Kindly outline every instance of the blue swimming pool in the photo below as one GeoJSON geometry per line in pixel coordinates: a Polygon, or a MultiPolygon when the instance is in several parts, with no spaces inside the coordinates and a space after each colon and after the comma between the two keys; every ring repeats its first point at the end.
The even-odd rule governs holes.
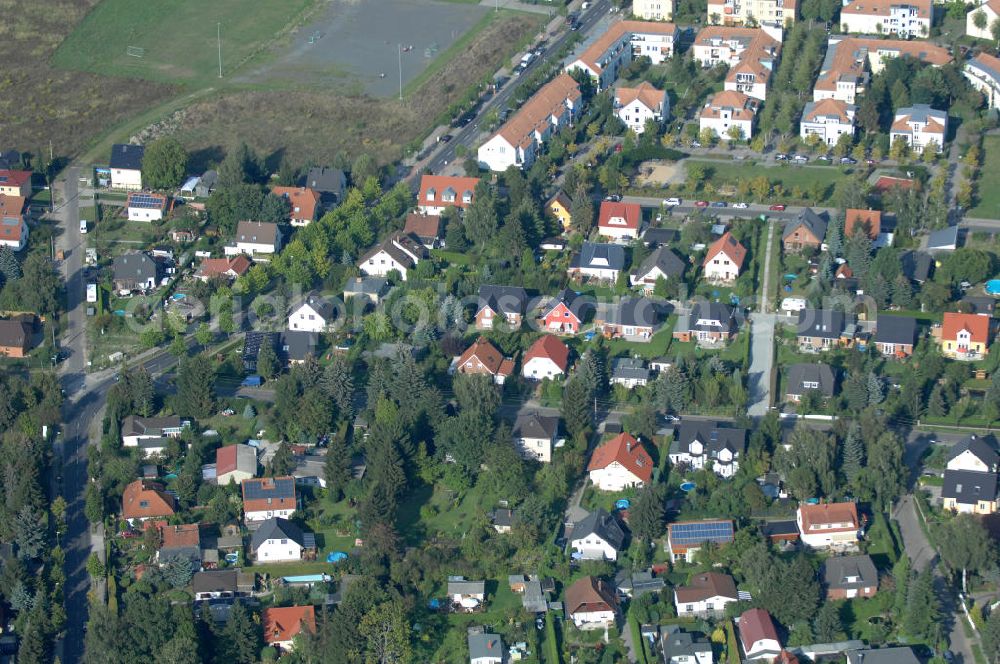
{"type": "Polygon", "coordinates": [[[986,292],[991,295],[1000,295],[1000,279],[992,279],[988,281],[987,280],[985,288],[986,292]]]}
{"type": "Polygon", "coordinates": [[[680,489],[685,492],[689,492],[695,489],[697,485],[693,482],[687,481],[680,484],[680,489]]]}

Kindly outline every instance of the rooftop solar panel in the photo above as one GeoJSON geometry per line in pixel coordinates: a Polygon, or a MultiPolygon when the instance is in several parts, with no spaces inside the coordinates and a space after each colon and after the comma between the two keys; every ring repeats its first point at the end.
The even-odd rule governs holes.
{"type": "Polygon", "coordinates": [[[669,534],[671,543],[675,545],[698,544],[706,541],[727,542],[733,540],[733,525],[731,521],[711,521],[707,522],[683,523],[671,524],[669,534]]]}
{"type": "Polygon", "coordinates": [[[138,208],[153,208],[153,209],[162,207],[164,203],[164,199],[158,196],[145,194],[133,194],[130,198],[128,203],[129,207],[138,208]]]}
{"type": "Polygon", "coordinates": [[[264,483],[260,481],[250,481],[244,482],[243,487],[244,496],[247,500],[251,500],[267,498],[290,497],[295,494],[294,482],[294,478],[275,478],[273,481],[273,488],[265,488],[264,483]]]}

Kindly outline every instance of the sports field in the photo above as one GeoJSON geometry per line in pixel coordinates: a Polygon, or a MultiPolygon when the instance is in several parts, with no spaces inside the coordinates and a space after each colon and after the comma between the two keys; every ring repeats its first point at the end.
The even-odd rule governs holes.
{"type": "Polygon", "coordinates": [[[219,58],[217,28],[221,28],[223,74],[238,67],[309,16],[321,0],[173,0],[102,0],[58,48],[53,59],[55,66],[110,75],[136,77],[157,81],[208,85],[212,79],[218,80],[219,58]]]}

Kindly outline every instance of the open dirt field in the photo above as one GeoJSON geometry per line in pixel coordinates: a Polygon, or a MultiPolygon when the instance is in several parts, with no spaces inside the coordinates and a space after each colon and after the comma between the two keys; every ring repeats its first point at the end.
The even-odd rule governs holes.
{"type": "Polygon", "coordinates": [[[641,186],[661,186],[685,181],[686,172],[676,162],[648,161],[640,164],[636,178],[636,183],[641,186]]]}

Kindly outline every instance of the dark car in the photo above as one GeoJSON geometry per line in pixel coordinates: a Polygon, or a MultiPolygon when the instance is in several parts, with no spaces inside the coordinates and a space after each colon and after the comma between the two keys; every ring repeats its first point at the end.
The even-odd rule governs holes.
{"type": "Polygon", "coordinates": [[[840,159],[840,163],[843,164],[853,165],[857,163],[857,160],[850,157],[845,156],[840,159]]]}
{"type": "Polygon", "coordinates": [[[711,202],[711,207],[718,208],[726,208],[727,206],[726,202],[721,201],[711,202]]]}

